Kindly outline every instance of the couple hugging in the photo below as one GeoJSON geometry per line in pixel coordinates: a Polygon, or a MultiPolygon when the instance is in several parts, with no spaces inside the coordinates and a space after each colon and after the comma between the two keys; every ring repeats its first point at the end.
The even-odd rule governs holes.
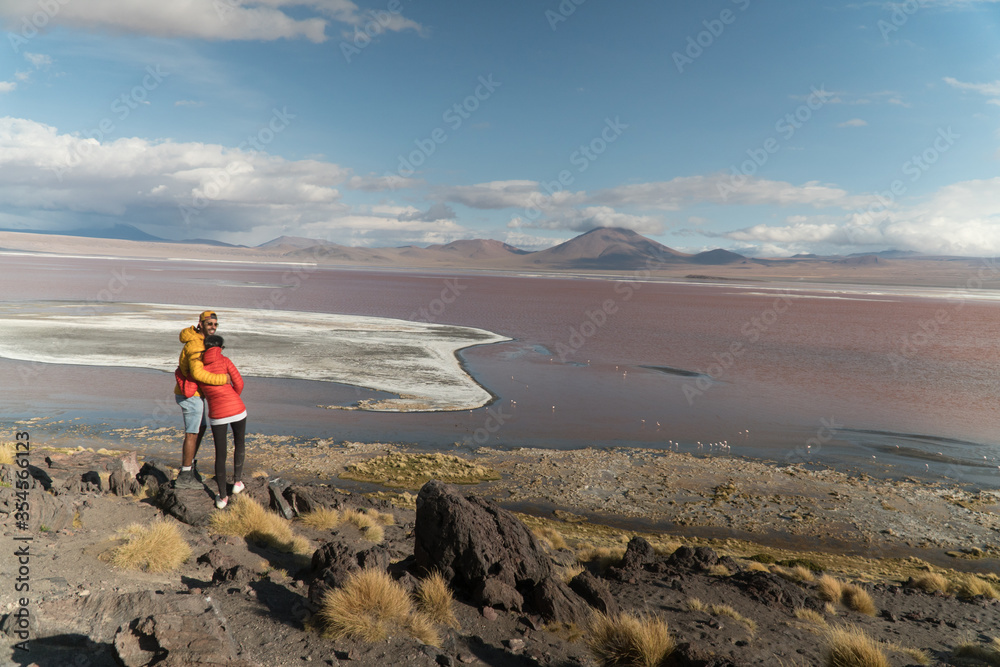
{"type": "Polygon", "coordinates": [[[209,310],[201,313],[198,324],[181,330],[180,341],[184,344],[175,373],[175,399],[182,411],[185,429],[181,470],[174,482],[174,487],[183,489],[204,488],[195,468],[195,459],[207,426],[211,425],[216,454],[215,463],[215,478],[218,488],[215,503],[217,508],[224,509],[229,501],[226,484],[227,425],[232,428],[234,440],[234,472],[232,492],[235,496],[244,490],[242,475],[247,415],[245,406],[240,397],[244,385],[242,377],[233,363],[222,354],[224,339],[216,334],[218,319],[216,313],[209,310]]]}

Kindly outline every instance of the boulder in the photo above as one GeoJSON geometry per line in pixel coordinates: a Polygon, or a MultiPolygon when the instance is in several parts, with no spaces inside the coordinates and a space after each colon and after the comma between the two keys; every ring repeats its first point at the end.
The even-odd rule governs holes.
{"type": "Polygon", "coordinates": [[[770,572],[752,571],[741,571],[726,579],[742,591],[746,596],[770,607],[782,606],[790,612],[797,608],[805,608],[815,610],[822,610],[825,603],[810,595],[801,587],[770,572]]]}
{"type": "Polygon", "coordinates": [[[588,571],[584,570],[570,581],[569,587],[587,602],[590,606],[607,615],[618,614],[619,607],[608,586],[605,582],[588,571]]]}
{"type": "Polygon", "coordinates": [[[135,477],[140,486],[148,486],[149,490],[151,496],[156,496],[160,488],[168,486],[171,479],[172,474],[169,468],[164,464],[151,458],[144,463],[135,477]]]}
{"type": "Polygon", "coordinates": [[[718,556],[713,549],[706,547],[700,547],[694,548],[686,546],[681,546],[667,559],[667,565],[677,570],[698,571],[706,570],[717,564],[719,560],[718,556]]]}
{"type": "Polygon", "coordinates": [[[135,451],[131,451],[110,461],[106,465],[106,469],[110,472],[121,471],[127,473],[133,478],[137,478],[141,469],[137,460],[137,455],[135,451]]]}
{"type": "Polygon", "coordinates": [[[293,519],[295,514],[288,502],[284,496],[284,491],[289,487],[289,483],[279,478],[270,481],[268,484],[268,489],[270,497],[270,507],[289,520],[293,519]]]}
{"type": "Polygon", "coordinates": [[[295,514],[299,516],[310,513],[323,506],[322,504],[316,501],[312,493],[304,487],[296,485],[290,485],[282,494],[285,499],[295,514]]]}
{"type": "Polygon", "coordinates": [[[159,492],[155,498],[156,504],[166,513],[189,525],[198,526],[204,526],[208,524],[211,513],[215,510],[214,502],[205,489],[175,489],[168,486],[159,486],[159,492]]]}
{"type": "Polygon", "coordinates": [[[110,475],[108,486],[111,493],[118,496],[138,495],[141,487],[132,474],[123,469],[113,471],[110,475]]]}
{"type": "Polygon", "coordinates": [[[650,543],[642,537],[634,536],[629,541],[619,567],[624,570],[633,570],[640,569],[645,565],[652,563],[656,557],[655,551],[650,543]]]}
{"type": "Polygon", "coordinates": [[[464,497],[453,488],[433,479],[423,486],[417,498],[414,557],[417,567],[426,571],[438,570],[455,592],[480,604],[518,610],[528,605],[550,620],[581,620],[587,604],[556,577],[549,557],[529,529],[512,514],[487,500],[472,496],[464,497]]]}

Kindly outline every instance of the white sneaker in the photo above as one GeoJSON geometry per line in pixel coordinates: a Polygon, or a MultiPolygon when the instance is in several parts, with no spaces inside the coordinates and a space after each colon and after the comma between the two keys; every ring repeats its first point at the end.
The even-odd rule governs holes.
{"type": "Polygon", "coordinates": [[[239,482],[234,483],[232,491],[233,495],[239,494],[245,490],[245,486],[242,481],[237,481],[239,482]]]}
{"type": "Polygon", "coordinates": [[[228,497],[217,497],[215,501],[215,506],[219,509],[223,509],[227,507],[229,501],[228,497]]]}

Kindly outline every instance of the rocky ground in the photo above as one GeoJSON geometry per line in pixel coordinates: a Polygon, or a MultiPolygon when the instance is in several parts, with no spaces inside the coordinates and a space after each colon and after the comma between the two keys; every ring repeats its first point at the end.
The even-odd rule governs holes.
{"type": "Polygon", "coordinates": [[[309,541],[308,554],[287,553],[254,540],[216,534],[206,525],[215,508],[208,490],[173,491],[166,482],[174,472],[120,453],[34,451],[28,530],[16,529],[15,467],[5,466],[0,481],[0,510],[9,511],[2,538],[0,610],[10,647],[19,641],[20,609],[27,609],[28,652],[10,648],[0,660],[12,665],[75,666],[162,664],[297,665],[302,663],[364,665],[595,665],[584,641],[591,609],[657,614],[665,619],[678,646],[668,665],[824,665],[824,628],[851,623],[882,642],[894,667],[913,664],[984,664],[954,655],[960,643],[985,644],[1000,634],[1000,606],[995,599],[923,592],[905,584],[909,577],[936,570],[956,580],[958,570],[978,572],[996,583],[998,531],[997,495],[911,482],[891,482],[799,467],[783,469],[752,462],[633,450],[465,452],[462,457],[498,473],[499,479],[463,486],[428,484],[394,470],[381,485],[325,478],[328,484],[306,481],[403,448],[399,446],[316,443],[280,457],[281,443],[257,442],[250,453],[251,468],[262,469],[248,484],[248,494],[278,512],[303,513],[314,506],[379,510],[394,515],[378,544],[353,525],[315,531],[294,518],[293,529],[309,541]],[[373,644],[324,638],[315,616],[319,599],[362,565],[381,567],[409,587],[431,567],[443,571],[456,593],[457,628],[441,627],[441,646],[427,646],[403,634],[373,644]],[[164,516],[179,527],[193,554],[178,570],[160,574],[113,568],[106,560],[125,527],[164,516]],[[874,602],[873,615],[822,600],[815,580],[760,561],[793,559],[864,587],[874,602]],[[14,554],[27,543],[30,551],[26,605],[14,587],[21,566],[14,554]],[[514,516],[495,503],[532,511],[514,516]]]}

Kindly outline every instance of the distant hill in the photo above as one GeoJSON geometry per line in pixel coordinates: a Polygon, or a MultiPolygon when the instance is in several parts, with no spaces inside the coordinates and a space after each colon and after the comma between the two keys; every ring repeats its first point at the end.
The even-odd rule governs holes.
{"type": "Polygon", "coordinates": [[[505,258],[514,255],[525,255],[530,253],[526,251],[496,240],[472,239],[474,240],[457,240],[444,245],[428,245],[427,250],[435,250],[470,259],[496,258],[501,257],[505,258]]]}
{"type": "Polygon", "coordinates": [[[746,257],[737,253],[722,249],[716,249],[699,253],[691,257],[689,261],[693,263],[707,265],[715,265],[730,264],[749,261],[746,257]]]}
{"type": "Polygon", "coordinates": [[[691,256],[670,248],[628,229],[602,227],[590,231],[551,248],[529,254],[530,263],[548,265],[554,268],[595,269],[627,269],[644,268],[658,264],[683,262],[691,256]]]}

